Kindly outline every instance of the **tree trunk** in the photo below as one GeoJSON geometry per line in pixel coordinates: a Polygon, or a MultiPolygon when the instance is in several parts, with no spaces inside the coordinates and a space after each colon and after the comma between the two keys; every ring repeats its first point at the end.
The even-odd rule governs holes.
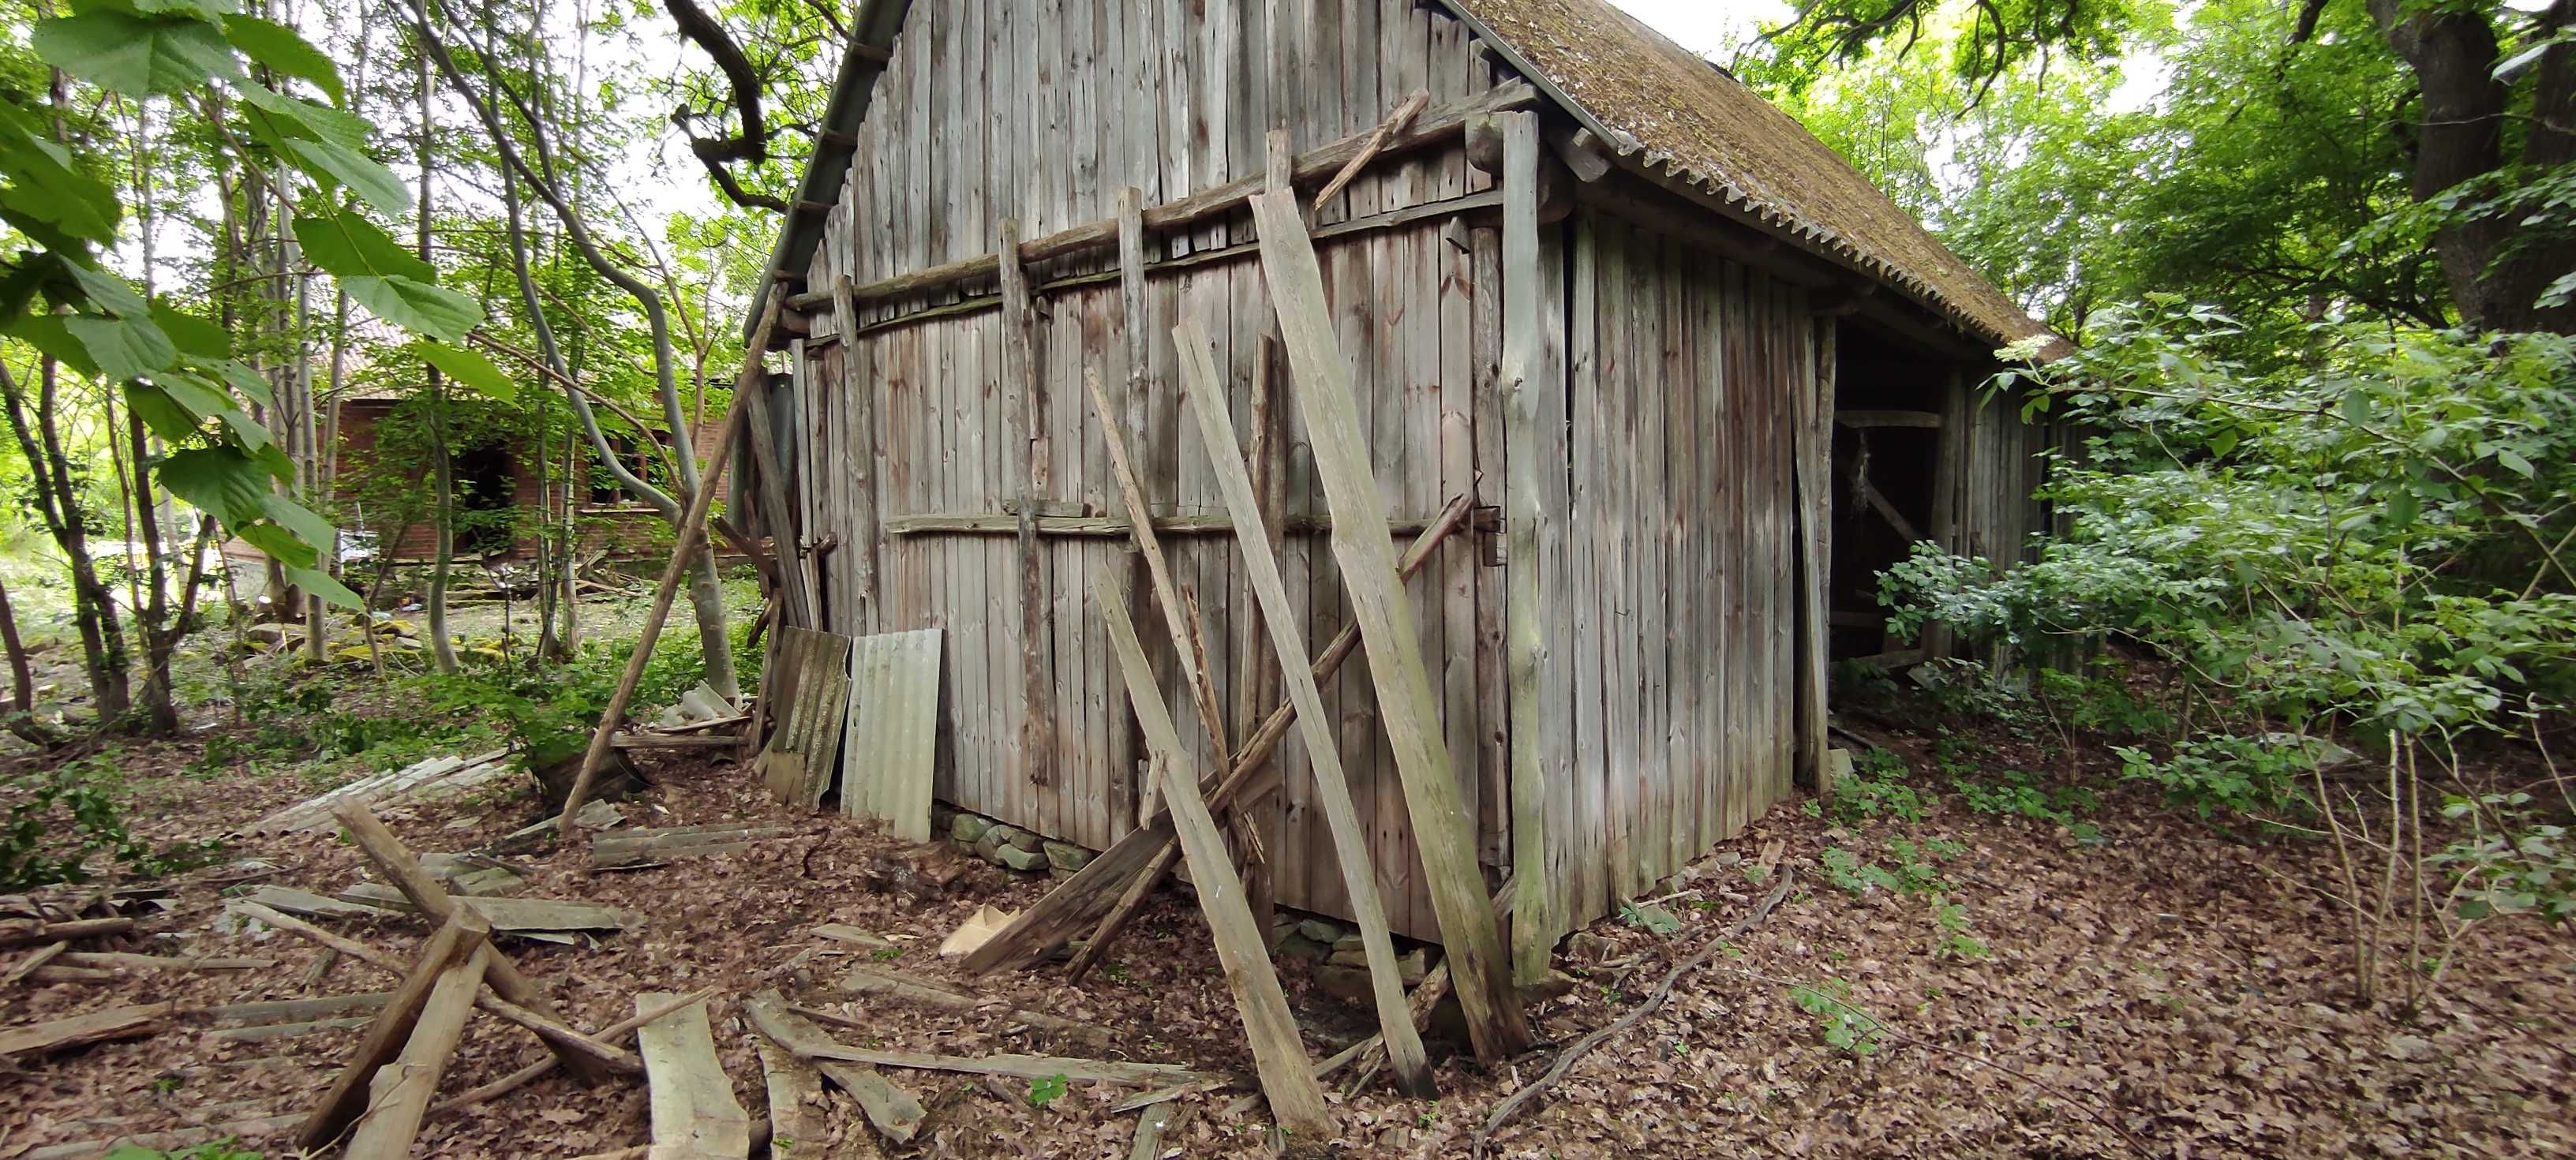
{"type": "MultiPolygon", "coordinates": [[[[2369,0],[2368,9],[2390,46],[2410,68],[2422,98],[2410,189],[2417,201],[2426,201],[2469,181],[2498,173],[2507,166],[2506,126],[2512,100],[2509,85],[2493,76],[2502,51],[2493,21],[2487,14],[2391,0],[2369,0]]],[[[2542,309],[2537,300],[2553,280],[2576,267],[2576,239],[2549,234],[2517,249],[2509,247],[2528,208],[2511,204],[2495,212],[2446,224],[2433,235],[2434,254],[2464,325],[2486,330],[2576,332],[2576,304],[2542,309]]],[[[2576,48],[2562,43],[2547,54],[2537,71],[2533,121],[2525,135],[2521,161],[2534,166],[2555,165],[2576,154],[2576,48]]],[[[2542,22],[2547,30],[2566,28],[2576,13],[2576,0],[2556,0],[2542,22]]]]}
{"type": "MultiPolygon", "coordinates": [[[[426,598],[426,632],[430,639],[433,660],[439,672],[451,675],[461,669],[447,626],[447,596],[453,552],[453,473],[446,438],[442,376],[435,366],[425,366],[430,403],[431,466],[434,479],[433,570],[426,598]]],[[[432,124],[428,58],[425,49],[415,50],[420,132],[418,151],[419,177],[417,247],[421,261],[434,261],[431,246],[432,197],[432,124]]]]}

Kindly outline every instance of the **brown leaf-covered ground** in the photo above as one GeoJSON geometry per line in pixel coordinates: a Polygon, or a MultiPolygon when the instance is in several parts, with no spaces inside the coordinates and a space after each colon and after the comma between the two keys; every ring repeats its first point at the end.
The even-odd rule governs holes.
{"type": "MultiPolygon", "coordinates": [[[[1585,1058],[1492,1141],[1494,1154],[1517,1157],[2569,1155],[2576,1142],[2569,1100],[2576,957],[2565,934],[2518,922],[2476,931],[2444,990],[2420,1013],[2353,1004],[2344,918],[2306,883],[2325,881],[2331,854],[2317,843],[2249,843],[2116,794],[2093,817],[2105,841],[2086,846],[2055,825],[1970,813],[1951,797],[1922,821],[1843,828],[1786,804],[1700,862],[1662,905],[1681,921],[1670,934],[1608,919],[1559,951],[1577,988],[1534,1009],[1543,1048],[1490,1072],[1456,1057],[1439,1064],[1440,1100],[1408,1101],[1381,1084],[1338,1102],[1339,1133],[1319,1147],[1352,1156],[1463,1156],[1492,1108],[1548,1069],[1556,1049],[1628,1012],[1673,965],[1751,911],[1772,884],[1746,869],[1776,839],[1794,886],[1778,910],[1680,982],[1670,1002],[1585,1058]],[[1892,869],[1894,838],[1957,842],[1956,856],[1929,859],[1957,913],[1945,928],[1930,894],[1838,889],[1819,862],[1835,846],[1892,869]],[[1862,1033],[1866,1055],[1825,1041],[1834,1022],[1862,1033]]],[[[730,763],[665,761],[657,790],[623,806],[635,826],[670,826],[758,818],[795,827],[746,855],[586,876],[578,846],[529,855],[528,896],[592,900],[641,911],[643,927],[577,948],[512,942],[511,951],[577,1024],[596,1028],[633,1013],[635,991],[727,987],[713,1008],[719,1046],[745,1108],[763,1110],[762,1077],[738,1001],[764,985],[862,1019],[872,1031],[833,1030],[847,1042],[966,1054],[1084,1050],[1009,1030],[997,1020],[835,995],[833,980],[859,954],[806,932],[832,921],[896,938],[893,967],[1124,1032],[1115,1056],[1248,1074],[1251,1068],[1204,928],[1184,896],[1167,893],[1112,953],[1114,965],[1075,987],[1046,971],[966,982],[933,954],[938,940],[982,903],[1024,907],[1049,885],[979,864],[935,901],[871,891],[859,867],[896,844],[833,816],[796,817],[762,799],[730,763]]],[[[209,1040],[204,1018],[184,1014],[159,1036],[5,1064],[0,1069],[0,1160],[51,1142],[304,1110],[360,1033],[337,1030],[269,1044],[209,1040]]],[[[389,977],[344,961],[316,988],[300,985],[316,948],[282,932],[229,930],[212,870],[179,880],[173,906],[124,949],[273,958],[265,971],[18,986],[0,997],[0,1025],[131,1003],[213,1004],[384,989],[389,977]]],[[[1035,1108],[1020,1085],[931,1072],[891,1072],[931,1109],[917,1156],[1127,1156],[1135,1117],[1106,1111],[1126,1090],[1082,1088],[1035,1108]]],[[[645,1142],[648,1104],[640,1082],[582,1088],[552,1075],[493,1105],[431,1119],[416,1155],[566,1158],[645,1142]]],[[[156,778],[139,769],[138,827],[157,839],[218,833],[310,792],[294,777],[156,778]]],[[[464,850],[530,819],[529,800],[425,808],[389,819],[415,850],[464,850]]],[[[1260,1107],[1234,1115],[1237,1092],[1195,1095],[1165,1155],[1266,1155],[1260,1107]]],[[[242,839],[232,853],[277,864],[271,882],[330,892],[361,877],[361,858],[340,841],[242,839]]],[[[441,1089],[452,1095],[542,1057],[532,1037],[478,1013],[441,1089]]],[[[1280,966],[1319,1058],[1373,1022],[1317,989],[1302,958],[1280,966]]],[[[876,1150],[844,1096],[829,1095],[833,1138],[794,1149],[796,1155],[867,1155],[876,1150]]],[[[390,920],[330,926],[408,956],[427,928],[390,920]]],[[[129,750],[175,768],[190,750],[129,750]]]]}

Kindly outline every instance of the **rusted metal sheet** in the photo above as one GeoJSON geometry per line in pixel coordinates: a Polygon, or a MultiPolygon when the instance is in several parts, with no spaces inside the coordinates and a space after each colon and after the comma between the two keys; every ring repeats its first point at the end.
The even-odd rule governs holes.
{"type": "Polygon", "coordinates": [[[777,726],[760,758],[762,782],[774,799],[812,809],[828,787],[831,763],[840,741],[847,706],[852,638],[832,633],[782,625],[778,633],[770,685],[779,706],[777,726]]]}

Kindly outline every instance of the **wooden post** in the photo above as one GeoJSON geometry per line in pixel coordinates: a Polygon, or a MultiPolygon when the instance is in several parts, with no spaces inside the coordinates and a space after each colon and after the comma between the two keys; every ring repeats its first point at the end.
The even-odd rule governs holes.
{"type": "Polygon", "coordinates": [[[703,546],[705,521],[734,443],[742,431],[745,395],[760,386],[762,354],[777,323],[782,296],[773,293],[747,345],[744,363],[735,380],[735,393],[706,465],[701,472],[701,484],[676,530],[673,556],[662,577],[621,679],[592,737],[557,823],[559,833],[569,837],[575,830],[574,817],[586,800],[667,618],[681,580],[698,549],[703,546]]]}
{"type": "Polygon", "coordinates": [[[1196,882],[1200,905],[1211,927],[1223,970],[1232,989],[1264,1090],[1278,1125],[1319,1140],[1331,1134],[1331,1118],[1268,954],[1267,933],[1254,922],[1217,826],[1201,794],[1195,774],[1185,765],[1187,755],[1141,646],[1116,579],[1105,570],[1094,575],[1094,598],[1118,656],[1129,697],[1140,720],[1174,828],[1196,882]]]}
{"type": "MultiPolygon", "coordinates": [[[[1812,373],[1795,387],[1793,465],[1798,535],[1799,581],[1794,679],[1796,770],[1810,781],[1820,797],[1830,797],[1833,787],[1825,763],[1830,632],[1826,605],[1831,566],[1830,525],[1833,486],[1831,468],[1837,319],[1815,315],[1809,353],[1812,373]]],[[[1908,524],[1889,507],[1884,508],[1910,543],[1914,537],[1908,524]]],[[[1876,507],[1885,505],[1884,497],[1876,497],[1876,507]]]]}
{"type": "Polygon", "coordinates": [[[347,1160],[403,1160],[408,1156],[447,1063],[458,1043],[489,964],[499,959],[489,945],[482,945],[440,974],[399,1057],[374,1077],[369,1101],[344,1154],[347,1160]]]}
{"type": "Polygon", "coordinates": [[[1478,1058],[1496,1062],[1527,1047],[1529,1037],[1476,856],[1472,823],[1455,780],[1420,649],[1414,615],[1400,581],[1345,357],[1334,335],[1319,266],[1292,195],[1280,193],[1252,197],[1265,274],[1295,377],[1295,392],[1335,522],[1331,540],[1371,660],[1370,671],[1406,798],[1409,817],[1478,1058]]]}
{"type": "Polygon", "coordinates": [[[1233,423],[1221,393],[1207,335],[1193,322],[1184,321],[1174,332],[1180,353],[1181,380],[1198,421],[1218,485],[1235,520],[1249,584],[1256,595],[1276,655],[1288,676],[1288,692],[1306,741],[1317,799],[1326,817],[1338,862],[1361,934],[1380,1022],[1403,1088],[1419,1098],[1436,1095],[1425,1050],[1406,1013],[1403,987],[1366,832],[1353,803],[1333,728],[1314,678],[1301,661],[1305,648],[1298,620],[1290,606],[1250,473],[1233,441],[1233,423]]]}
{"type": "MultiPolygon", "coordinates": [[[[1148,389],[1149,321],[1147,272],[1142,193],[1130,185],[1116,191],[1117,250],[1119,262],[1119,295],[1128,366],[1127,393],[1119,421],[1131,447],[1146,447],[1149,439],[1148,389]]],[[[1131,763],[1129,768],[1111,771],[1111,815],[1123,825],[1122,813],[1132,812],[1136,827],[1152,823],[1158,791],[1150,778],[1139,777],[1140,763],[1131,763]]],[[[1131,582],[1130,589],[1141,599],[1148,586],[1131,582]]],[[[1141,617],[1142,607],[1131,608],[1131,617],[1141,617]]],[[[1134,566],[1141,573],[1143,566],[1141,554],[1134,566]]]]}
{"type": "Polygon", "coordinates": [[[1053,684],[1046,664],[1051,636],[1049,609],[1043,590],[1044,560],[1036,532],[1039,503],[1049,489],[1050,455],[1044,416],[1047,402],[1034,351],[1032,306],[1026,274],[1018,259],[1019,225],[1014,218],[1001,222],[1003,245],[999,270],[1001,297],[1002,386],[1007,424],[1023,465],[1018,492],[1017,554],[1022,700],[1021,756],[1028,781],[1036,786],[1052,783],[1055,735],[1051,705],[1053,684]]]}
{"type": "Polygon", "coordinates": [[[1554,469],[1540,454],[1540,428],[1556,387],[1539,373],[1543,320],[1539,244],[1538,126],[1535,113],[1499,114],[1503,137],[1502,354],[1499,384],[1505,398],[1506,517],[1505,529],[1505,631],[1509,729],[1511,844],[1514,879],[1529,885],[1511,919],[1514,981],[1533,984],[1547,972],[1558,923],[1548,882],[1547,791],[1541,741],[1550,721],[1539,694],[1540,673],[1548,658],[1543,623],[1552,610],[1540,575],[1544,539],[1562,530],[1551,526],[1542,498],[1540,471],[1554,469]]]}
{"type": "MultiPolygon", "coordinates": [[[[850,609],[849,635],[867,635],[881,631],[878,612],[880,599],[877,585],[880,507],[875,491],[878,436],[874,412],[875,384],[863,381],[843,392],[851,417],[846,427],[866,439],[865,446],[852,449],[850,460],[833,468],[849,472],[855,519],[854,541],[837,550],[855,554],[851,574],[854,604],[850,609]]],[[[857,312],[853,299],[849,275],[837,275],[832,288],[845,380],[854,376],[860,355],[857,312]]]]}
{"type": "MultiPolygon", "coordinates": [[[[812,594],[805,584],[808,562],[786,497],[784,470],[775,440],[778,430],[769,403],[770,387],[765,374],[747,384],[738,378],[734,403],[743,412],[743,438],[750,444],[754,476],[752,493],[771,543],[775,562],[774,576],[782,598],[781,623],[817,629],[812,594]]],[[[715,475],[702,473],[700,492],[714,491],[715,475]]]]}
{"type": "MultiPolygon", "coordinates": [[[[1259,527],[1274,557],[1280,544],[1279,509],[1285,464],[1275,413],[1275,328],[1265,327],[1256,345],[1252,379],[1251,473],[1260,516],[1259,527]]],[[[1303,664],[1304,647],[1275,656],[1263,644],[1266,618],[1247,570],[1235,603],[1238,630],[1235,720],[1238,728],[1249,725],[1263,708],[1279,700],[1278,665],[1303,664]]],[[[1263,850],[1277,849],[1285,837],[1285,804],[1279,794],[1236,808],[1236,824],[1252,830],[1263,850]]],[[[1265,932],[1276,930],[1277,875],[1274,860],[1265,857],[1245,862],[1246,886],[1255,918],[1265,932]]],[[[1272,129],[1267,135],[1269,189],[1293,189],[1293,137],[1287,129],[1272,129]]]]}
{"type": "Polygon", "coordinates": [[[299,1147],[318,1151],[337,1139],[366,1111],[370,1086],[378,1071],[394,1061],[406,1048],[438,982],[456,965],[480,951],[491,932],[478,916],[461,912],[444,922],[423,947],[420,958],[387,999],[346,1064],[296,1134],[299,1147]]]}

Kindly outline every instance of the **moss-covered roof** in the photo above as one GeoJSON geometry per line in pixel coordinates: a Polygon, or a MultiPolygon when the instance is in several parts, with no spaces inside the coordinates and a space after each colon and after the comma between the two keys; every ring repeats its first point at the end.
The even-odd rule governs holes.
{"type": "Polygon", "coordinates": [[[1736,207],[1752,222],[1812,250],[1831,256],[1873,278],[1896,286],[1987,339],[2003,344],[2044,332],[2044,328],[1934,237],[1836,152],[1731,76],[1603,0],[1443,0],[1591,127],[1627,162],[1696,187],[1736,207]]]}

